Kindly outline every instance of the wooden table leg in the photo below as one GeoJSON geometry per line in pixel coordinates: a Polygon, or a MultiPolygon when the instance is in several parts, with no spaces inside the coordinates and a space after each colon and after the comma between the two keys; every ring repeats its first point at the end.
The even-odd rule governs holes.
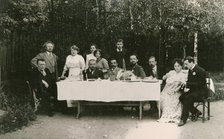
{"type": "Polygon", "coordinates": [[[81,111],[81,105],[80,101],[78,101],[77,106],[77,113],[76,118],[79,119],[81,111]]]}
{"type": "Polygon", "coordinates": [[[144,102],[140,101],[139,110],[139,119],[142,120],[142,117],[143,105],[142,103],[144,102]]]}
{"type": "Polygon", "coordinates": [[[159,119],[161,115],[161,114],[160,101],[157,101],[158,114],[159,119]]]}

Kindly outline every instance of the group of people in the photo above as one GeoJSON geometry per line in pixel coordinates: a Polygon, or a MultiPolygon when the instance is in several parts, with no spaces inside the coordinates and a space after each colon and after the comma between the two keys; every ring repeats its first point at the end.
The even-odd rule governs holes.
{"type": "MultiPolygon", "coordinates": [[[[53,53],[54,45],[51,41],[44,43],[45,52],[40,53],[31,60],[31,64],[34,68],[33,73],[32,87],[37,93],[39,98],[42,98],[43,104],[47,106],[46,108],[49,116],[53,116],[53,110],[51,102],[57,98],[56,81],[65,79],[76,80],[87,80],[108,79],[112,81],[116,80],[149,79],[157,79],[164,80],[166,83],[161,93],[161,105],[162,115],[159,121],[162,122],[178,122],[180,127],[186,123],[190,112],[192,115],[192,120],[197,120],[198,116],[202,113],[193,106],[194,102],[204,97],[208,97],[208,93],[206,85],[206,74],[205,70],[194,63],[193,57],[187,56],[184,60],[178,59],[174,59],[173,64],[173,69],[167,73],[164,68],[158,65],[155,57],[153,56],[149,57],[148,64],[143,67],[138,64],[138,58],[136,54],[128,55],[123,47],[123,40],[119,39],[116,44],[116,47],[111,54],[109,64],[106,58],[102,58],[102,51],[96,48],[96,44],[91,44],[90,48],[90,52],[85,58],[79,54],[79,49],[76,45],[70,46],[71,54],[67,56],[61,76],[58,76],[57,65],[57,61],[58,57],[53,53]],[[190,69],[187,72],[181,69],[184,67],[190,69]],[[68,75],[66,78],[66,73],[68,70],[68,75]]],[[[150,113],[159,112],[155,101],[150,101],[150,113]]]]}

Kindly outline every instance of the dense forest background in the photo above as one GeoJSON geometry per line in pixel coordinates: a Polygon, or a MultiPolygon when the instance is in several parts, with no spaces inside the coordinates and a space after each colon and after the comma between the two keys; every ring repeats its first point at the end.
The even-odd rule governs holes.
{"type": "Polygon", "coordinates": [[[118,38],[124,39],[124,46],[130,53],[134,53],[138,55],[140,60],[140,64],[146,64],[148,57],[152,55],[156,56],[160,65],[168,66],[172,59],[177,57],[182,58],[187,55],[198,56],[198,64],[209,71],[224,71],[224,35],[224,1],[220,0],[0,0],[0,52],[1,50],[0,59],[0,76],[3,80],[7,78],[13,78],[16,76],[26,76],[30,68],[30,59],[40,52],[45,41],[50,40],[54,42],[56,46],[55,52],[59,57],[60,68],[61,70],[66,57],[69,53],[69,47],[75,43],[81,49],[80,53],[84,55],[88,52],[90,43],[94,43],[105,52],[105,59],[109,56],[111,50],[115,48],[115,43],[118,38]],[[194,45],[198,46],[196,51],[194,45]]]}

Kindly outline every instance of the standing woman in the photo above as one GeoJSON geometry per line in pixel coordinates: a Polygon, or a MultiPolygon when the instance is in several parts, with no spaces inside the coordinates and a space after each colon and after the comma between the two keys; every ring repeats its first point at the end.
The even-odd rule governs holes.
{"type": "Polygon", "coordinates": [[[90,54],[87,54],[86,57],[86,68],[84,69],[88,69],[89,65],[89,60],[93,59],[96,60],[96,58],[93,53],[94,53],[94,52],[96,49],[96,45],[95,44],[91,44],[90,47],[90,54]]]}
{"type": "Polygon", "coordinates": [[[71,55],[69,55],[67,56],[63,72],[62,71],[62,75],[61,78],[65,78],[65,74],[69,69],[69,73],[68,78],[74,80],[81,80],[82,78],[82,71],[83,71],[85,67],[85,63],[84,58],[80,55],[78,54],[79,50],[79,49],[76,45],[72,45],[70,49],[71,49],[71,55]]]}
{"type": "Polygon", "coordinates": [[[108,61],[104,58],[101,57],[101,50],[100,49],[96,49],[94,52],[94,56],[96,57],[96,68],[97,68],[103,72],[104,74],[104,79],[107,79],[108,78],[108,74],[109,68],[108,61]]]}
{"type": "MultiPolygon", "coordinates": [[[[62,73],[61,79],[65,78],[65,74],[67,70],[69,70],[68,79],[73,80],[81,80],[83,75],[82,74],[83,71],[85,67],[85,63],[84,58],[80,55],[78,54],[79,50],[79,48],[75,45],[74,45],[70,47],[71,53],[72,54],[67,56],[63,72],[62,73]]],[[[67,107],[73,107],[77,105],[78,104],[74,102],[76,101],[71,100],[67,100],[67,107]]]]}

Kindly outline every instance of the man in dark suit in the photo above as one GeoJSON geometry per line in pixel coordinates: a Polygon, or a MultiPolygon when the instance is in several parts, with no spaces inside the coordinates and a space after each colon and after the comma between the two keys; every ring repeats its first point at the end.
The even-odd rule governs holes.
{"type": "MultiPolygon", "coordinates": [[[[157,63],[156,58],[154,56],[150,56],[152,57],[149,57],[148,65],[145,66],[145,70],[146,74],[147,77],[151,77],[161,80],[163,76],[164,74],[165,76],[166,71],[165,73],[165,68],[161,67],[163,66],[158,66],[157,63]]],[[[157,109],[156,101],[151,101],[149,102],[151,107],[149,111],[149,113],[153,114],[154,113],[158,112],[158,107],[157,109]]]]}
{"type": "Polygon", "coordinates": [[[110,58],[112,59],[112,58],[116,59],[117,63],[118,63],[118,67],[123,69],[126,70],[127,66],[128,58],[129,58],[127,54],[127,51],[124,49],[123,44],[124,46],[123,41],[122,39],[118,39],[117,43],[116,44],[116,49],[112,51],[110,58]]]}
{"type": "Polygon", "coordinates": [[[130,69],[134,75],[138,78],[141,78],[142,79],[146,77],[146,75],[143,68],[141,67],[143,66],[138,65],[137,61],[138,62],[137,56],[135,55],[131,55],[130,58],[131,69],[130,69]]]}
{"type": "Polygon", "coordinates": [[[193,116],[193,119],[191,119],[197,121],[198,116],[202,114],[199,110],[194,107],[194,102],[200,100],[204,97],[207,97],[208,95],[208,90],[206,84],[206,74],[205,70],[194,63],[194,58],[189,56],[184,59],[184,65],[189,69],[188,74],[188,79],[186,83],[185,91],[184,91],[185,93],[181,95],[179,99],[182,104],[183,104],[183,108],[181,118],[181,120],[178,126],[183,126],[186,122],[188,118],[189,114],[189,112],[191,112],[193,116]]]}
{"type": "Polygon", "coordinates": [[[89,68],[83,73],[84,77],[84,80],[91,79],[96,79],[101,78],[99,79],[104,79],[104,75],[102,71],[96,68],[96,60],[95,59],[91,59],[90,61],[89,59],[89,68]]]}
{"type": "MultiPolygon", "coordinates": [[[[36,55],[31,61],[31,65],[33,68],[37,68],[38,67],[37,62],[38,59],[44,59],[46,67],[46,70],[47,68],[50,72],[50,76],[51,74],[52,78],[54,81],[55,83],[58,79],[58,56],[57,56],[53,53],[55,46],[53,42],[52,41],[48,41],[43,44],[43,46],[44,52],[42,52],[36,55]]],[[[52,87],[52,92],[54,96],[54,101],[55,107],[57,104],[57,107],[56,107],[58,110],[64,106],[60,106],[63,104],[59,104],[62,102],[58,102],[56,98],[57,98],[57,88],[56,84],[53,84],[52,87]]]]}
{"type": "Polygon", "coordinates": [[[163,76],[164,74],[165,76],[166,71],[165,73],[165,68],[161,67],[163,66],[158,66],[157,63],[156,58],[154,56],[150,56],[152,57],[149,57],[148,65],[145,66],[145,72],[147,77],[152,76],[150,77],[156,78],[161,80],[163,76]]]}
{"type": "Polygon", "coordinates": [[[54,80],[53,80],[51,75],[49,69],[45,68],[46,66],[45,60],[43,59],[37,59],[37,68],[34,69],[32,75],[31,85],[35,92],[38,99],[41,99],[41,104],[47,113],[49,117],[53,116],[52,106],[53,107],[52,101],[53,97],[52,90],[52,85],[54,84],[54,80]]]}

